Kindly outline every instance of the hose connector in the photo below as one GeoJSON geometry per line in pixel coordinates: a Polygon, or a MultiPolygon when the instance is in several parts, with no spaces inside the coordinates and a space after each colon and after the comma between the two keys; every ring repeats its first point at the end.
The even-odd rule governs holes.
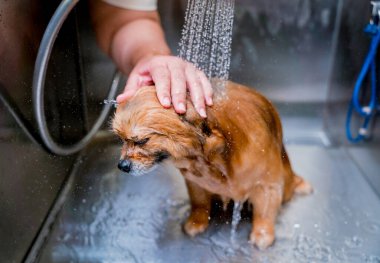
{"type": "Polygon", "coordinates": [[[367,128],[361,127],[358,132],[358,134],[364,137],[365,137],[369,136],[369,132],[367,128]]]}

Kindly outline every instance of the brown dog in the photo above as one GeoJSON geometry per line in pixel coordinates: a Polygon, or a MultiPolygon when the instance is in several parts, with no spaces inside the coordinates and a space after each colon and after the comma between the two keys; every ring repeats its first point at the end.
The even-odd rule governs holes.
{"type": "Polygon", "coordinates": [[[311,186],[293,172],[282,141],[282,129],[278,113],[267,99],[252,89],[229,82],[227,85],[225,98],[215,100],[215,105],[207,109],[208,119],[202,119],[195,111],[191,103],[187,103],[187,112],[184,116],[176,114],[173,108],[165,110],[158,101],[154,87],[142,87],[129,102],[119,106],[113,120],[113,130],[124,142],[119,165],[120,169],[133,175],[143,174],[153,169],[155,165],[169,158],[181,172],[185,178],[192,205],[191,213],[184,226],[185,231],[191,236],[202,232],[208,227],[211,201],[212,195],[218,195],[225,201],[233,200],[242,202],[248,201],[254,206],[253,227],[249,240],[262,250],[274,242],[274,225],[278,211],[282,203],[289,200],[294,192],[305,193],[311,192],[311,186]]]}

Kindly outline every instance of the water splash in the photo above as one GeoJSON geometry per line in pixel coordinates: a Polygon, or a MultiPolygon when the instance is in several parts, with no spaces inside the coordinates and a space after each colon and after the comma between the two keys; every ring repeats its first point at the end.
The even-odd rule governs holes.
{"type": "Polygon", "coordinates": [[[241,211],[243,206],[243,202],[239,202],[235,201],[234,204],[232,219],[231,226],[231,240],[233,244],[236,239],[236,233],[237,227],[239,223],[241,220],[241,211]]]}
{"type": "Polygon", "coordinates": [[[293,249],[294,257],[301,262],[332,262],[333,253],[331,248],[322,241],[319,240],[319,239],[301,234],[301,235],[297,236],[295,240],[295,246],[293,249]]]}
{"type": "Polygon", "coordinates": [[[361,239],[361,238],[357,236],[352,236],[354,237],[347,238],[346,237],[344,242],[347,247],[352,248],[361,247],[363,244],[363,239],[361,239]]]}
{"type": "Polygon", "coordinates": [[[369,263],[379,263],[380,261],[380,257],[376,255],[363,255],[364,262],[369,263]]]}
{"type": "Polygon", "coordinates": [[[113,105],[114,108],[117,108],[118,104],[116,100],[109,100],[105,99],[103,102],[103,104],[109,104],[113,105]]]}
{"type": "Polygon", "coordinates": [[[219,79],[216,81],[212,81],[213,86],[216,91],[224,92],[225,82],[228,80],[229,74],[231,50],[233,21],[235,0],[189,0],[187,6],[184,26],[182,32],[180,44],[179,56],[184,59],[195,64],[195,66],[204,72],[208,78],[219,79]]]}

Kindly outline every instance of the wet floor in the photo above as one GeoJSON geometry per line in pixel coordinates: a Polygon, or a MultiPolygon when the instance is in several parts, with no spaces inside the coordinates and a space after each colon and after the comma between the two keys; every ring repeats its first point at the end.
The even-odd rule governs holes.
{"type": "Polygon", "coordinates": [[[224,213],[222,209],[215,209],[211,225],[205,233],[191,239],[183,233],[181,226],[189,212],[188,198],[183,179],[173,167],[166,165],[144,176],[138,177],[131,177],[118,171],[116,167],[120,146],[109,145],[92,147],[81,161],[73,179],[73,184],[64,201],[64,205],[55,218],[47,238],[39,252],[38,262],[227,262],[380,262],[380,201],[344,148],[326,148],[322,146],[302,145],[289,145],[288,149],[295,171],[307,179],[314,185],[315,191],[311,196],[297,197],[282,208],[276,224],[276,243],[265,251],[260,251],[247,242],[251,224],[244,211],[242,221],[238,224],[235,237],[231,240],[232,203],[228,213],[224,213]]]}

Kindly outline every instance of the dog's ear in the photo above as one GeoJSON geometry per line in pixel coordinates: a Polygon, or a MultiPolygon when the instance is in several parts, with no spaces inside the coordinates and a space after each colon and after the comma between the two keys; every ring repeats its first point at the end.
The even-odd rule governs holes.
{"type": "Polygon", "coordinates": [[[202,120],[202,117],[196,111],[192,103],[191,104],[189,97],[187,101],[186,113],[182,115],[181,116],[182,120],[194,125],[202,120]]]}
{"type": "Polygon", "coordinates": [[[203,118],[197,113],[192,105],[189,104],[185,115],[180,115],[181,120],[191,126],[195,131],[198,135],[200,141],[203,146],[204,152],[206,156],[215,154],[216,153],[220,153],[224,150],[225,146],[225,139],[221,131],[219,131],[217,122],[213,115],[213,111],[209,110],[207,113],[208,118],[203,118]]]}
{"type": "MultiPolygon", "coordinates": [[[[193,107],[191,111],[187,110],[186,114],[180,116],[181,120],[193,129],[193,130],[197,135],[199,142],[201,143],[204,155],[207,160],[214,162],[221,158],[221,154],[225,151],[226,143],[224,135],[219,130],[216,123],[211,123],[210,119],[213,119],[211,115],[213,113],[208,114],[209,118],[205,119],[199,116],[197,112],[196,113],[193,107]]],[[[223,162],[219,160],[221,163],[223,162]]]]}
{"type": "Polygon", "coordinates": [[[180,119],[184,122],[194,127],[197,131],[197,133],[199,133],[205,136],[206,137],[210,136],[212,134],[212,130],[209,125],[208,118],[206,119],[202,118],[196,111],[194,107],[193,106],[188,104],[187,110],[185,114],[184,115],[180,115],[180,119]]]}

